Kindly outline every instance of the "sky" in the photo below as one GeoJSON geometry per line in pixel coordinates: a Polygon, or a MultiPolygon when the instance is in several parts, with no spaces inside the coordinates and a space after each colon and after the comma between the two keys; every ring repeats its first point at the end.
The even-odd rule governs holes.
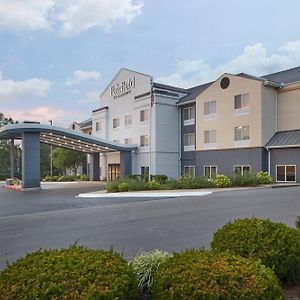
{"type": "Polygon", "coordinates": [[[300,66],[300,0],[273,1],[267,0],[186,0],[8,0],[0,0],[0,111],[8,117],[21,121],[27,120],[45,123],[52,119],[54,125],[67,127],[74,121],[80,122],[91,117],[91,112],[101,106],[99,95],[121,68],[126,68],[153,76],[154,81],[182,87],[189,87],[202,84],[216,79],[224,73],[237,73],[242,72],[257,76],[271,73],[290,68],[300,66]]]}

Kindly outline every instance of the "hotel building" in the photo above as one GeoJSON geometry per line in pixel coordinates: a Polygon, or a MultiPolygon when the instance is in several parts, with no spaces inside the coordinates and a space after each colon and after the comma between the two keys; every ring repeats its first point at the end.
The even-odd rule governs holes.
{"type": "MultiPolygon", "coordinates": [[[[150,76],[125,69],[119,71],[100,96],[100,108],[93,111],[91,119],[81,123],[73,123],[71,128],[108,140],[123,144],[134,144],[138,146],[132,154],[132,174],[163,174],[174,178],[184,175],[213,177],[215,173],[231,175],[235,172],[251,172],[268,171],[277,182],[291,182],[300,181],[300,67],[271,74],[257,77],[246,74],[224,74],[213,82],[186,89],[155,83],[150,76]]],[[[100,179],[105,180],[113,180],[119,176],[120,168],[120,156],[118,152],[100,153],[100,179]]]]}

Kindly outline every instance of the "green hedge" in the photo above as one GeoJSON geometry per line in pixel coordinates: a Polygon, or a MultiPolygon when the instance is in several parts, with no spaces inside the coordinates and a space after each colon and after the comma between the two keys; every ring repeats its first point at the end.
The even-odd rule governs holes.
{"type": "Polygon", "coordinates": [[[67,249],[61,250],[45,250],[32,253],[10,265],[6,269],[0,273],[0,299],[108,299],[137,299],[138,292],[136,277],[131,266],[118,254],[112,251],[94,250],[76,246],[72,246],[67,249]]]}
{"type": "Polygon", "coordinates": [[[255,299],[274,300],[283,299],[282,290],[273,271],[257,261],[247,259],[227,253],[216,253],[204,251],[188,250],[180,254],[176,254],[160,266],[159,270],[155,273],[153,287],[153,299],[162,299],[166,300],[177,299],[185,300],[198,299],[206,300],[221,299],[255,299]]]}
{"type": "Polygon", "coordinates": [[[260,260],[265,265],[273,269],[275,273],[283,284],[291,285],[300,282],[300,234],[298,230],[289,227],[284,224],[271,222],[269,219],[245,218],[247,219],[240,219],[225,225],[215,233],[211,245],[212,249],[219,251],[223,251],[228,250],[235,254],[260,260]]]}
{"type": "Polygon", "coordinates": [[[47,176],[44,178],[43,179],[44,182],[58,182],[81,181],[88,181],[89,179],[90,178],[86,175],[68,175],[66,176],[47,176]]]}

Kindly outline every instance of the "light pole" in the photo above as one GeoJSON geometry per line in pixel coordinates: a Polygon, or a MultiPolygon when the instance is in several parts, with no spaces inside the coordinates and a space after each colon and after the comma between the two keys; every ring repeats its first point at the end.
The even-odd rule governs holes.
{"type": "MultiPolygon", "coordinates": [[[[52,145],[50,145],[50,175],[52,180],[53,171],[53,167],[52,156],[52,152],[53,148],[52,150],[52,145]]],[[[49,124],[52,126],[53,125],[53,121],[51,120],[49,120],[49,124]]]]}

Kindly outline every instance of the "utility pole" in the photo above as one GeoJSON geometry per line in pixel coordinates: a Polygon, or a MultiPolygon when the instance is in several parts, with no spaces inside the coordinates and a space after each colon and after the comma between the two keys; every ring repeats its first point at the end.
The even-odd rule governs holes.
{"type": "MultiPolygon", "coordinates": [[[[53,171],[53,166],[52,155],[52,151],[53,149],[51,144],[50,149],[50,175],[52,179],[53,171]]],[[[53,121],[51,120],[49,120],[49,124],[52,126],[53,125],[53,121]]]]}

